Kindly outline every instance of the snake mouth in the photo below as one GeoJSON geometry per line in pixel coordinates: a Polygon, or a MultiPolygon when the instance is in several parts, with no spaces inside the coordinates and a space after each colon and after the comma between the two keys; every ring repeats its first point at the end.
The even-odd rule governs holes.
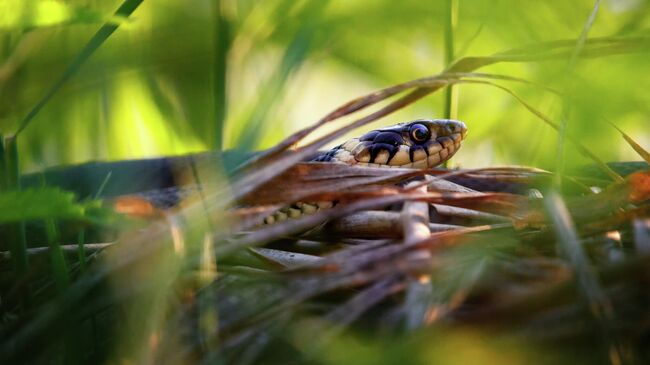
{"type": "Polygon", "coordinates": [[[391,127],[371,131],[358,138],[353,138],[331,151],[330,161],[355,165],[390,168],[431,168],[439,165],[451,158],[458,150],[467,133],[467,128],[463,122],[444,119],[423,119],[405,123],[401,123],[391,127]]]}

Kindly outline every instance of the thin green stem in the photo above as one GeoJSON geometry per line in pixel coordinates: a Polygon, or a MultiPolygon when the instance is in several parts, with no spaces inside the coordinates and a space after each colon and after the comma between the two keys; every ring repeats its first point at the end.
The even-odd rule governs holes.
{"type": "MultiPolygon", "coordinates": [[[[447,68],[451,65],[455,58],[454,45],[454,34],[458,19],[458,0],[447,0],[444,18],[444,42],[445,48],[444,57],[445,55],[444,64],[445,68],[447,68]]],[[[457,113],[457,90],[451,84],[445,89],[444,108],[444,117],[448,119],[452,119],[456,117],[457,113]]]]}
{"type": "MultiPolygon", "coordinates": [[[[596,16],[600,7],[600,0],[595,0],[592,10],[586,22],[569,58],[567,66],[567,76],[568,83],[565,92],[568,95],[572,95],[575,89],[572,74],[578,59],[587,41],[589,32],[594,24],[596,16]]],[[[557,172],[555,182],[556,188],[560,186],[565,166],[565,161],[564,157],[569,114],[570,114],[570,107],[566,100],[563,104],[561,119],[560,117],[556,162],[556,168],[557,172]]]]}
{"type": "Polygon", "coordinates": [[[58,231],[54,219],[50,218],[45,220],[46,234],[50,253],[50,257],[56,286],[59,293],[64,292],[70,284],[69,274],[62,249],[58,241],[59,239],[58,231]]]}
{"type": "MultiPolygon", "coordinates": [[[[27,248],[25,226],[23,222],[12,224],[9,228],[9,240],[11,245],[10,249],[14,271],[17,277],[22,277],[27,273],[28,269],[27,248]]],[[[6,176],[5,174],[6,186],[9,190],[20,190],[19,167],[19,160],[16,136],[13,136],[5,139],[4,161],[6,176]]]]}
{"type": "MultiPolygon", "coordinates": [[[[82,228],[79,232],[77,241],[78,249],[78,256],[80,271],[84,273],[86,266],[86,261],[85,238],[85,229],[82,228]]],[[[112,172],[109,172],[103,180],[93,198],[96,199],[101,195],[112,175],[112,172]]]]}
{"type": "MultiPolygon", "coordinates": [[[[457,24],[458,12],[458,0],[448,0],[445,2],[444,25],[444,35],[445,53],[444,66],[446,70],[451,65],[455,58],[454,49],[454,32],[457,24]]],[[[457,115],[457,108],[458,90],[451,84],[444,89],[444,118],[449,119],[456,119],[457,115]]],[[[450,161],[446,160],[442,166],[447,167],[450,165],[450,161]]]]}
{"type": "Polygon", "coordinates": [[[6,152],[5,147],[4,136],[0,133],[0,193],[7,188],[8,181],[7,180],[8,173],[6,161],[6,152]]]}
{"type": "Polygon", "coordinates": [[[214,6],[214,37],[213,35],[214,49],[213,78],[213,85],[215,116],[215,149],[220,152],[223,148],[225,123],[227,114],[227,82],[228,56],[230,45],[230,26],[223,10],[223,1],[216,0],[214,6]]]}

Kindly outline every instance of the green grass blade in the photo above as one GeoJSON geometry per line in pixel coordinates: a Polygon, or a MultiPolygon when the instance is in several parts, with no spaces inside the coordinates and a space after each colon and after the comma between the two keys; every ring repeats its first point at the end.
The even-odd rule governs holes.
{"type": "MultiPolygon", "coordinates": [[[[11,244],[10,249],[14,271],[19,278],[27,273],[28,267],[26,234],[24,222],[18,221],[9,224],[9,241],[11,244]]],[[[10,190],[20,191],[20,180],[18,152],[16,136],[5,139],[4,161],[6,176],[6,187],[10,190]]]]}
{"type": "MultiPolygon", "coordinates": [[[[63,74],[50,88],[38,102],[21,121],[19,126],[15,133],[17,135],[21,133],[30,123],[33,119],[62,86],[73,76],[77,73],[80,68],[85,62],[112,34],[119,26],[119,24],[111,23],[105,23],[95,34],[81,51],[75,59],[66,69],[63,74]]],[[[136,10],[143,0],[125,0],[115,13],[115,17],[128,17],[132,12],[136,10]]]]}
{"type": "MultiPolygon", "coordinates": [[[[565,165],[564,155],[566,136],[568,125],[569,111],[569,105],[567,101],[564,101],[559,125],[556,164],[557,173],[555,182],[558,187],[561,183],[561,177],[563,173],[565,165]]],[[[570,56],[567,68],[567,72],[570,76],[572,74],[578,59],[583,49],[588,38],[588,35],[594,23],[600,7],[600,0],[596,0],[589,16],[583,27],[582,31],[570,56]]],[[[572,93],[575,88],[569,77],[568,91],[572,93]]]]}
{"type": "Polygon", "coordinates": [[[6,161],[6,154],[4,136],[0,133],[0,192],[6,189],[8,181],[7,180],[8,173],[6,161]]]}
{"type": "Polygon", "coordinates": [[[587,41],[589,33],[594,24],[595,20],[600,8],[600,0],[596,0],[589,16],[585,23],[581,33],[572,52],[570,57],[568,66],[570,69],[574,68],[577,61],[587,41]]]}
{"type": "MultiPolygon", "coordinates": [[[[81,228],[78,234],[77,242],[78,246],[78,253],[79,267],[81,272],[84,272],[86,267],[86,261],[85,238],[85,229],[81,228]]],[[[94,199],[98,199],[101,195],[109,181],[112,175],[112,172],[109,172],[104,179],[101,184],[94,196],[94,199]]]]}
{"type": "MultiPolygon", "coordinates": [[[[444,20],[445,27],[444,30],[445,58],[444,62],[445,68],[449,67],[455,59],[454,40],[454,34],[458,20],[458,0],[447,0],[445,9],[444,20]]],[[[457,114],[457,89],[455,89],[453,85],[449,85],[445,90],[444,105],[444,117],[448,119],[455,119],[457,114]]]]}
{"type": "Polygon", "coordinates": [[[623,137],[626,141],[644,161],[650,163],[650,152],[644,148],[631,137],[627,134],[621,129],[613,123],[610,123],[623,137]]]}
{"type": "Polygon", "coordinates": [[[79,232],[77,238],[77,256],[79,264],[79,268],[80,272],[85,272],[86,268],[86,262],[85,237],[85,229],[81,228],[79,232]]]}
{"type": "MultiPolygon", "coordinates": [[[[458,0],[448,0],[445,2],[444,25],[444,41],[445,47],[444,58],[445,56],[444,67],[447,68],[451,65],[455,58],[454,43],[454,34],[458,19],[458,0]]],[[[458,95],[458,88],[455,88],[453,84],[449,84],[444,91],[444,118],[449,119],[457,119],[458,95]]],[[[451,161],[447,160],[443,164],[444,167],[449,167],[451,161]]]]}
{"type": "Polygon", "coordinates": [[[216,0],[214,6],[214,30],[213,43],[214,47],[213,76],[215,119],[215,149],[219,151],[223,149],[225,123],[227,114],[227,82],[228,56],[231,43],[230,32],[230,25],[224,14],[222,1],[216,0]]]}
{"type": "Polygon", "coordinates": [[[61,293],[67,289],[70,284],[70,280],[67,265],[60,245],[58,241],[58,234],[55,220],[50,218],[45,221],[46,231],[49,250],[55,282],[58,292],[61,293]]]}
{"type": "Polygon", "coordinates": [[[17,140],[15,136],[5,138],[5,162],[4,162],[6,170],[6,183],[8,188],[16,190],[20,189],[20,179],[18,151],[17,144],[17,140]]]}

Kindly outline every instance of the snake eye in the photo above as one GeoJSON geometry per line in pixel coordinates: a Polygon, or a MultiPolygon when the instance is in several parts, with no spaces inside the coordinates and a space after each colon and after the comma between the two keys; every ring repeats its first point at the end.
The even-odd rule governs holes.
{"type": "Polygon", "coordinates": [[[426,142],[431,136],[431,132],[425,125],[417,123],[411,126],[409,132],[411,137],[414,141],[419,143],[426,142]]]}

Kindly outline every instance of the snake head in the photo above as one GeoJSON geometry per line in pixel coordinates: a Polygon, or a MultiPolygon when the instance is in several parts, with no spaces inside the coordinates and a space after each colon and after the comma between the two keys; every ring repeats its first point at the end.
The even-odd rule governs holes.
{"type": "Polygon", "coordinates": [[[449,119],[419,119],[413,121],[371,131],[358,138],[353,138],[317,159],[317,161],[325,161],[381,167],[428,168],[437,166],[451,158],[460,147],[462,141],[466,136],[467,128],[463,122],[449,119]]]}

